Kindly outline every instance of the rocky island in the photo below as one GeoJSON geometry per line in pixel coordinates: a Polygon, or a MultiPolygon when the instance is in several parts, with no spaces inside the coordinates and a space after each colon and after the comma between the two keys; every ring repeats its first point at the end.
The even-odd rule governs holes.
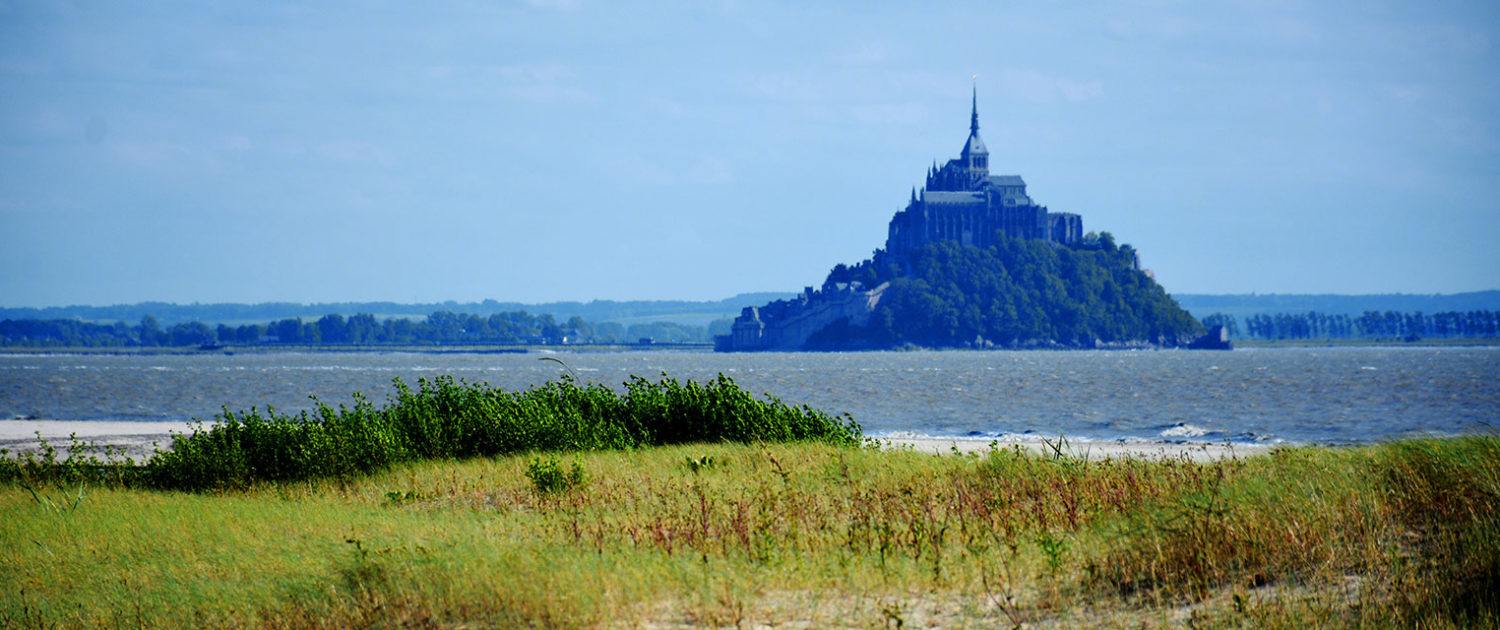
{"type": "Polygon", "coordinates": [[[732,333],[715,339],[719,351],[888,349],[902,346],[1005,348],[1187,347],[1203,337],[1204,327],[1166,294],[1147,270],[1141,270],[1138,253],[1128,245],[1116,245],[1110,233],[1083,233],[1081,215],[1049,211],[1030,197],[1020,175],[991,175],[988,151],[980,136],[976,89],[972,104],[970,131],[959,157],[929,168],[924,186],[913,189],[908,203],[890,221],[886,245],[853,267],[839,263],[820,288],[806,287],[796,298],[745,308],[733,324],[732,333]]]}

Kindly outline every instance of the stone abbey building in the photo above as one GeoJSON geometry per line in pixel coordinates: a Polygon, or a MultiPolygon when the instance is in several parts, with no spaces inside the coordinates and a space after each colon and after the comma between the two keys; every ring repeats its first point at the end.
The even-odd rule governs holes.
{"type": "Polygon", "coordinates": [[[1045,207],[1037,205],[1026,193],[1026,186],[1020,175],[989,175],[989,151],[979,135],[976,92],[973,103],[970,134],[958,158],[950,160],[939,169],[935,164],[928,172],[925,186],[919,191],[914,189],[906,207],[895,215],[890,222],[886,251],[899,259],[924,244],[935,241],[954,240],[966,245],[985,247],[993,244],[997,231],[1019,238],[1045,239],[1061,244],[1075,244],[1083,238],[1081,216],[1069,213],[1049,213],[1045,207]]]}
{"type": "MultiPolygon", "coordinates": [[[[909,203],[891,219],[885,250],[898,262],[926,243],[949,240],[983,248],[994,244],[997,231],[1019,238],[1044,239],[1060,245],[1073,245],[1083,238],[1081,217],[1077,214],[1048,212],[1047,208],[1036,204],[1027,194],[1025,183],[1019,175],[989,175],[989,153],[979,135],[976,89],[972,104],[970,134],[958,158],[928,170],[925,186],[913,190],[909,203]]],[[[732,334],[717,339],[716,349],[723,351],[800,350],[811,335],[842,318],[857,326],[865,325],[887,286],[862,287],[855,283],[817,292],[810,286],[794,299],[773,302],[762,307],[746,307],[733,324],[732,334]]]]}

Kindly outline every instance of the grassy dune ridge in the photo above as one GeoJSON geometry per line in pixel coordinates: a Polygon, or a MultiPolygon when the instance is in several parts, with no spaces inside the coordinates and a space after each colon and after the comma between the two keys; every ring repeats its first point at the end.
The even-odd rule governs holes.
{"type": "MultiPolygon", "coordinates": [[[[146,477],[108,477],[116,468],[45,469],[16,463],[0,495],[0,627],[142,626],[147,627],[662,627],[785,624],[791,627],[1080,627],[1346,627],[1497,627],[1500,586],[1500,439],[1492,435],[1396,442],[1359,448],[1286,448],[1262,456],[1202,463],[1181,459],[1092,459],[1060,449],[1047,456],[996,447],[985,453],[943,456],[857,443],[848,425],[826,439],[694,438],[613,449],[568,443],[504,452],[404,456],[367,472],[211,485],[209,491],[161,490],[146,477]]],[[[469,438],[440,439],[461,422],[429,428],[429,443],[473,444],[469,438]]]]}
{"type": "Polygon", "coordinates": [[[998,449],[982,456],[946,456],[825,444],[693,444],[567,455],[537,454],[406,463],[364,477],[265,484],[213,494],[88,487],[74,503],[75,484],[0,487],[0,626],[255,626],[286,627],[512,625],[555,627],[782,622],[863,627],[902,623],[982,627],[1050,624],[1264,626],[1354,626],[1495,627],[1500,555],[1500,445],[1492,436],[1394,443],[1357,449],[1291,448],[1262,457],[1204,464],[1172,459],[1091,461],[998,449]],[[553,463],[583,471],[579,482],[543,490],[535,472],[553,463]]]}

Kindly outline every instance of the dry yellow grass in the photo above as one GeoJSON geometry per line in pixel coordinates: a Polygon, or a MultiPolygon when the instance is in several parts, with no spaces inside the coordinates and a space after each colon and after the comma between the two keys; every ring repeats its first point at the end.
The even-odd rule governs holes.
{"type": "Polygon", "coordinates": [[[1167,459],[1090,460],[1006,451],[954,456],[818,445],[691,445],[623,451],[419,463],[352,480],[270,485],[212,495],[85,487],[79,502],[76,487],[0,485],[0,626],[445,627],[1077,627],[1326,627],[1421,624],[1428,627],[1494,627],[1500,543],[1500,450],[1494,437],[1393,443],[1369,448],[1279,450],[1267,456],[1207,463],[1167,459]],[[584,478],[574,486],[543,492],[528,472],[554,461],[565,471],[576,463],[584,478]]]}

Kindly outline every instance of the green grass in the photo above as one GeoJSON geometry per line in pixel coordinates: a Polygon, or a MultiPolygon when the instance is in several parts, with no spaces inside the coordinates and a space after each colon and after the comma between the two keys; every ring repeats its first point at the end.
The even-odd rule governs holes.
{"type": "Polygon", "coordinates": [[[699,626],[799,623],[806,627],[1204,626],[1211,627],[1496,627],[1500,606],[1500,438],[1478,437],[1397,442],[1370,447],[1281,449],[1265,456],[1203,464],[1182,460],[1094,460],[997,449],[981,456],[947,456],[820,442],[687,443],[655,447],[402,461],[368,474],[254,483],[204,494],[58,482],[0,483],[0,627],[349,627],[632,627],[654,623],[699,626]]]}

